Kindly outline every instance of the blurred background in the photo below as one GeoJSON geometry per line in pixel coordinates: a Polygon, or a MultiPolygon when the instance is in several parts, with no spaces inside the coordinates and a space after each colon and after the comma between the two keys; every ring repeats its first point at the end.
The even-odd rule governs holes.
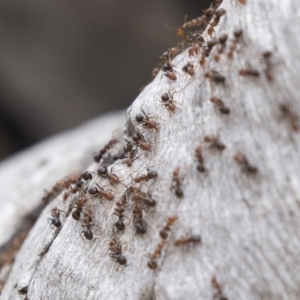
{"type": "Polygon", "coordinates": [[[131,0],[92,0],[88,1],[76,0],[1,0],[0,5],[0,160],[51,135],[78,125],[87,120],[109,111],[127,108],[139,93],[140,88],[152,80],[151,70],[158,64],[160,55],[169,48],[177,44],[178,38],[172,29],[181,25],[186,14],[191,19],[201,15],[203,9],[207,8],[212,1],[180,0],[149,1],[131,0]],[[169,29],[164,23],[169,23],[169,29]]]}

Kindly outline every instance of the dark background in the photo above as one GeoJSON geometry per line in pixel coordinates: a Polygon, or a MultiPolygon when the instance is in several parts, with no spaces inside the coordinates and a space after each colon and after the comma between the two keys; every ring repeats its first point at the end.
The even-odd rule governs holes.
{"type": "Polygon", "coordinates": [[[128,107],[138,94],[140,89],[152,79],[151,72],[158,62],[159,56],[167,49],[177,44],[178,38],[172,28],[182,25],[186,13],[189,20],[201,15],[203,9],[209,7],[210,1],[178,0],[151,1],[131,0],[91,0],[87,1],[77,0],[1,0],[0,5],[0,160],[15,152],[57,132],[76,126],[84,121],[106,112],[128,107]],[[163,24],[168,22],[170,29],[163,24]]]}

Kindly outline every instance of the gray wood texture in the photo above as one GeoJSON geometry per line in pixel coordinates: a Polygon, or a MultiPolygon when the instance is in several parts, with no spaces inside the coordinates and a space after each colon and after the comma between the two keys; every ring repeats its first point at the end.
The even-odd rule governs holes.
{"type": "MultiPolygon", "coordinates": [[[[299,48],[300,10],[296,1],[247,1],[246,5],[237,1],[224,0],[222,7],[226,10],[213,34],[217,38],[223,33],[229,34],[225,49],[216,63],[215,57],[222,45],[215,45],[204,66],[200,66],[201,53],[190,57],[185,51],[172,61],[177,79],[174,83],[160,73],[141,93],[128,110],[125,136],[128,141],[138,129],[151,141],[151,151],[139,151],[131,169],[121,159],[109,168],[123,183],[112,187],[107,180],[95,176],[90,186],[96,182],[105,189],[110,189],[115,197],[114,201],[90,198],[85,208],[92,210],[94,241],[81,238],[82,226],[71,217],[63,218],[63,227],[58,234],[46,223],[53,206],[66,211],[71,200],[63,202],[60,195],[44,210],[19,253],[1,299],[105,299],[275,299],[299,299],[300,289],[299,201],[300,197],[299,173],[300,169],[298,119],[300,108],[298,97],[300,74],[299,48]],[[113,214],[116,203],[130,184],[151,193],[157,204],[155,208],[144,209],[143,217],[148,226],[145,235],[138,235],[134,227],[132,200],[128,201],[124,211],[126,230],[116,234],[127,262],[126,266],[120,265],[109,256],[109,242],[114,238],[113,225],[118,218],[113,214]],[[165,245],[157,262],[158,266],[154,271],[147,267],[148,258],[162,241],[159,232],[165,225],[169,216],[178,216],[178,220],[172,225],[165,245]],[[144,128],[135,122],[135,117],[142,109],[160,124],[158,130],[144,128]],[[176,198],[172,180],[173,172],[177,167],[180,171],[179,175],[184,197],[176,198]],[[173,245],[178,238],[201,234],[202,244],[173,245]],[[166,91],[173,95],[176,111],[171,114],[159,99],[166,91]],[[158,177],[137,185],[133,179],[147,172],[147,168],[157,170],[158,177]],[[195,151],[200,145],[206,172],[198,172],[195,151]],[[222,114],[219,107],[210,101],[211,97],[219,97],[230,110],[230,114],[222,114]],[[218,83],[204,75],[213,70],[225,76],[225,82],[218,83]],[[226,146],[225,150],[204,140],[207,135],[214,135],[226,146]],[[190,76],[181,70],[188,61],[194,65],[195,75],[190,76]],[[240,71],[251,69],[259,72],[259,76],[240,75],[240,71]],[[243,34],[235,43],[234,32],[238,29],[243,29],[243,34]],[[263,56],[264,51],[272,51],[271,57],[267,60],[263,56]],[[234,44],[233,59],[227,56],[234,44]],[[249,160],[243,161],[242,154],[249,160]]],[[[60,159],[69,159],[66,152],[60,159]]],[[[207,42],[210,38],[205,32],[204,37],[207,42]]],[[[95,164],[89,169],[96,170],[95,164]]]]}

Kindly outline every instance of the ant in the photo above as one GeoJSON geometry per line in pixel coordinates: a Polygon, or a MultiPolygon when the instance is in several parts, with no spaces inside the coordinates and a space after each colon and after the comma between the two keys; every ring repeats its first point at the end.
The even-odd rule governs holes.
{"type": "Polygon", "coordinates": [[[161,238],[166,239],[168,238],[168,230],[169,232],[171,228],[170,228],[172,224],[178,220],[178,216],[174,215],[174,216],[169,217],[165,226],[164,227],[159,233],[161,237],[161,238]]]}
{"type": "Polygon", "coordinates": [[[126,156],[125,162],[128,167],[131,167],[133,163],[133,161],[135,158],[136,153],[136,149],[134,149],[133,144],[132,142],[127,142],[126,147],[125,145],[124,150],[127,154],[127,158],[126,156]]]}
{"type": "Polygon", "coordinates": [[[219,62],[220,58],[220,54],[222,54],[226,46],[226,42],[228,37],[228,35],[224,33],[225,34],[222,34],[219,38],[219,42],[220,46],[218,50],[218,52],[215,56],[214,58],[216,62],[219,62]]]}
{"type": "Polygon", "coordinates": [[[140,191],[139,189],[135,189],[133,192],[132,199],[132,201],[137,202],[143,202],[141,203],[148,207],[152,207],[156,206],[156,200],[153,199],[151,193],[145,193],[140,191]]]}
{"type": "Polygon", "coordinates": [[[201,243],[202,239],[201,241],[201,236],[197,235],[193,235],[185,238],[183,237],[175,241],[174,244],[175,246],[179,246],[189,244],[194,244],[201,243]]]}
{"type": "Polygon", "coordinates": [[[165,62],[167,63],[164,63],[162,68],[163,72],[166,72],[162,74],[162,76],[166,76],[168,78],[173,81],[176,81],[177,79],[176,74],[175,76],[175,72],[170,62],[165,62]]]}
{"type": "Polygon", "coordinates": [[[106,191],[96,183],[96,184],[99,188],[99,189],[96,187],[95,186],[90,188],[88,191],[88,194],[92,196],[98,196],[103,197],[108,200],[111,201],[114,199],[114,195],[109,191],[106,191]]]}
{"type": "Polygon", "coordinates": [[[223,295],[223,288],[222,286],[218,281],[215,275],[211,278],[211,282],[212,286],[216,291],[215,296],[214,294],[214,298],[216,298],[220,300],[228,300],[228,298],[224,296],[223,295]]]}
{"type": "Polygon", "coordinates": [[[239,75],[243,76],[247,76],[258,77],[260,75],[259,71],[250,66],[249,67],[243,68],[239,70],[239,75]]]}
{"type": "Polygon", "coordinates": [[[189,62],[185,65],[184,65],[182,69],[183,71],[191,76],[194,76],[195,75],[194,66],[189,62]]]}
{"type": "Polygon", "coordinates": [[[150,120],[150,117],[145,113],[143,109],[141,109],[142,113],[143,114],[137,114],[135,118],[137,124],[143,124],[141,125],[145,128],[152,129],[158,129],[158,125],[160,124],[152,120],[150,120]]]}
{"type": "Polygon", "coordinates": [[[118,184],[120,181],[117,175],[113,174],[112,173],[112,168],[109,174],[107,167],[106,165],[102,165],[97,169],[97,173],[100,177],[105,178],[107,178],[112,185],[114,184],[118,184]]]}
{"type": "Polygon", "coordinates": [[[212,148],[215,148],[222,151],[223,150],[227,147],[216,137],[212,135],[208,135],[204,137],[204,141],[208,143],[210,143],[212,148]]]}
{"type": "Polygon", "coordinates": [[[109,250],[112,252],[108,255],[121,265],[126,265],[127,261],[125,257],[122,254],[122,247],[118,241],[117,242],[116,238],[113,238],[109,243],[109,250]]]}
{"type": "Polygon", "coordinates": [[[103,156],[107,153],[109,149],[113,147],[118,141],[118,139],[114,138],[110,140],[103,148],[104,149],[99,150],[99,151],[94,153],[94,161],[98,163],[99,163],[103,156]]]}
{"type": "Polygon", "coordinates": [[[138,234],[145,234],[146,232],[147,227],[146,223],[143,219],[143,215],[142,210],[138,205],[136,202],[135,205],[133,209],[133,220],[135,229],[138,234]]]}
{"type": "Polygon", "coordinates": [[[161,256],[161,253],[166,244],[166,242],[164,240],[159,243],[154,251],[150,256],[150,259],[147,264],[150,269],[156,269],[157,267],[157,261],[156,263],[157,258],[161,256]]]}
{"type": "Polygon", "coordinates": [[[85,205],[88,199],[84,196],[79,198],[76,204],[76,210],[73,211],[72,214],[73,219],[77,221],[80,220],[81,214],[83,210],[83,208],[85,205]]]}
{"type": "Polygon", "coordinates": [[[242,167],[242,171],[248,174],[256,174],[258,170],[257,167],[251,165],[248,161],[248,160],[245,155],[240,152],[237,152],[234,157],[234,160],[242,167]]]}
{"type": "Polygon", "coordinates": [[[205,73],[205,77],[206,77],[212,80],[216,83],[224,83],[226,79],[225,76],[222,75],[218,72],[214,70],[211,70],[205,73]]]}
{"type": "Polygon", "coordinates": [[[210,99],[213,104],[219,109],[220,113],[225,114],[229,114],[230,112],[230,110],[224,103],[220,98],[215,97],[211,97],[210,99]]]}
{"type": "Polygon", "coordinates": [[[168,51],[164,52],[160,58],[169,61],[175,57],[178,53],[180,50],[180,49],[176,47],[171,47],[173,48],[168,49],[168,51]]]}
{"type": "Polygon", "coordinates": [[[243,30],[241,29],[236,29],[234,32],[234,39],[230,47],[229,51],[227,55],[228,59],[232,59],[233,57],[234,51],[236,50],[238,39],[242,36],[243,32],[243,30]]]}
{"type": "Polygon", "coordinates": [[[150,151],[151,149],[151,143],[145,140],[144,136],[139,132],[138,132],[133,136],[133,140],[135,144],[143,150],[146,151],[150,151]]]}
{"type": "Polygon", "coordinates": [[[123,215],[124,211],[124,207],[127,202],[126,196],[123,195],[121,199],[117,202],[116,203],[116,207],[114,211],[114,215],[118,216],[119,220],[114,223],[114,225],[119,231],[123,231],[125,229],[125,225],[123,221],[124,217],[123,215]]]}
{"type": "Polygon", "coordinates": [[[272,81],[273,79],[273,77],[271,73],[272,65],[271,61],[272,53],[271,51],[264,51],[263,54],[263,61],[265,66],[264,68],[264,72],[266,77],[268,81],[272,81]]]}
{"type": "Polygon", "coordinates": [[[89,213],[85,212],[84,214],[83,223],[82,228],[83,226],[83,231],[82,230],[81,234],[83,233],[83,236],[88,240],[92,240],[93,238],[93,233],[91,229],[92,225],[93,227],[92,220],[92,219],[90,215],[91,211],[87,212],[89,213]]]}
{"type": "Polygon", "coordinates": [[[200,172],[205,172],[206,170],[205,165],[204,167],[204,162],[202,152],[202,146],[198,146],[195,151],[195,156],[198,162],[197,166],[197,170],[200,172]]]}
{"type": "Polygon", "coordinates": [[[135,183],[140,183],[142,181],[146,181],[146,182],[150,180],[151,179],[156,178],[158,175],[158,173],[154,170],[147,169],[147,173],[145,176],[144,174],[137,176],[134,180],[135,183]]]}
{"type": "Polygon", "coordinates": [[[174,104],[173,96],[174,95],[169,92],[171,91],[168,91],[168,92],[164,94],[161,96],[161,100],[160,100],[165,107],[170,111],[168,112],[174,113],[175,111],[178,107],[174,104]]]}
{"type": "Polygon", "coordinates": [[[281,104],[280,106],[280,110],[281,110],[285,118],[286,117],[290,123],[291,126],[294,131],[299,131],[299,127],[297,117],[286,104],[281,104]]]}
{"type": "Polygon", "coordinates": [[[188,48],[188,52],[189,56],[194,56],[198,53],[200,49],[200,45],[197,43],[188,48]]]}
{"type": "Polygon", "coordinates": [[[226,13],[225,9],[221,8],[218,8],[215,12],[214,17],[209,27],[207,33],[208,31],[208,35],[212,36],[212,35],[214,32],[214,27],[216,27],[217,26],[219,22],[221,17],[226,13]]]}
{"type": "Polygon", "coordinates": [[[175,194],[178,198],[182,198],[184,195],[183,191],[181,187],[181,179],[179,177],[179,168],[176,168],[173,172],[172,185],[175,189],[175,194]]]}
{"type": "Polygon", "coordinates": [[[65,186],[64,181],[58,181],[52,188],[48,193],[46,190],[46,194],[42,199],[42,201],[46,204],[48,203],[56,197],[64,190],[65,186]]]}
{"type": "Polygon", "coordinates": [[[60,220],[60,210],[57,208],[53,208],[51,211],[51,216],[54,218],[49,218],[47,219],[50,225],[52,226],[52,225],[56,227],[58,229],[60,229],[62,225],[61,221],[60,220]]]}

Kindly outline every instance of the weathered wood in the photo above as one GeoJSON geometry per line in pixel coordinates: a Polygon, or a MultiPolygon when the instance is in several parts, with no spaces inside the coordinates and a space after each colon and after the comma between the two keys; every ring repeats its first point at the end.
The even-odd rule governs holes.
{"type": "MultiPolygon", "coordinates": [[[[140,128],[146,139],[151,141],[151,151],[139,151],[132,167],[128,168],[122,159],[113,164],[113,173],[117,174],[125,186],[111,187],[106,180],[93,179],[103,187],[112,189],[116,200],[111,202],[106,200],[90,199],[87,205],[93,212],[95,238],[92,242],[81,239],[82,226],[70,217],[66,218],[59,234],[55,234],[46,222],[54,205],[63,210],[69,203],[63,203],[60,197],[45,209],[26,241],[16,261],[10,278],[3,292],[2,299],[23,299],[89,299],[222,299],[298,299],[300,294],[299,263],[299,204],[300,190],[299,179],[300,161],[298,151],[300,142],[297,119],[300,113],[300,104],[297,98],[300,66],[298,56],[299,8],[296,1],[249,1],[244,5],[237,1],[227,0],[222,5],[226,12],[213,32],[217,38],[223,33],[229,34],[225,49],[218,62],[214,61],[220,45],[213,48],[204,67],[200,66],[201,54],[189,57],[187,51],[176,57],[173,63],[177,80],[173,82],[159,73],[153,82],[145,88],[128,110],[126,128],[127,140],[140,128]],[[124,214],[129,218],[124,220],[126,228],[123,234],[117,233],[127,260],[127,267],[121,266],[109,256],[109,241],[114,237],[113,225],[117,218],[114,214],[115,202],[133,182],[133,178],[146,173],[146,168],[157,170],[158,177],[140,185],[143,191],[152,193],[153,198],[157,200],[157,208],[144,210],[144,219],[148,225],[146,235],[137,234],[132,220],[133,202],[128,202],[124,214]],[[168,217],[176,215],[180,218],[172,226],[156,270],[147,268],[147,254],[151,254],[162,240],[159,235],[168,217]],[[144,129],[135,122],[135,117],[142,109],[160,123],[159,130],[144,129]],[[202,243],[174,247],[174,240],[191,235],[201,235],[202,243]],[[159,100],[161,96],[168,91],[173,95],[177,110],[171,114],[159,100]],[[179,174],[184,195],[181,199],[176,197],[172,182],[173,171],[177,168],[181,170],[179,174]],[[217,106],[210,101],[211,96],[221,98],[230,110],[230,114],[222,114],[217,106]],[[205,172],[198,172],[195,151],[201,145],[205,172]],[[204,75],[213,70],[225,76],[225,82],[216,82],[204,75]],[[227,147],[215,146],[204,140],[207,135],[215,135],[227,147]],[[227,55],[235,43],[234,33],[237,29],[243,29],[243,34],[237,41],[232,60],[227,55]],[[181,68],[189,61],[194,65],[195,76],[188,76],[181,68]],[[250,64],[260,76],[243,75],[250,64]],[[272,53],[269,62],[262,56],[266,50],[272,53]],[[49,251],[40,255],[46,244],[52,242],[49,251]],[[243,161],[242,153],[248,160],[243,161]]],[[[204,34],[206,41],[211,38],[204,34]]]]}

